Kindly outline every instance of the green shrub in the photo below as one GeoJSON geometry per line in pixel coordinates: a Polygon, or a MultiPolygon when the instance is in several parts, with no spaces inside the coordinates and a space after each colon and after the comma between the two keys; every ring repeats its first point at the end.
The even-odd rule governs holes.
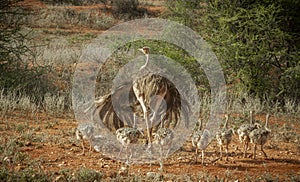
{"type": "Polygon", "coordinates": [[[55,5],[69,5],[67,4],[71,5],[80,6],[85,5],[89,5],[102,3],[106,5],[108,2],[108,0],[40,0],[48,4],[55,5]]]}
{"type": "Polygon", "coordinates": [[[15,8],[9,4],[15,2],[9,1],[10,3],[0,6],[0,89],[2,92],[2,94],[7,94],[13,91],[16,95],[25,94],[30,95],[32,100],[37,102],[41,100],[42,96],[49,88],[49,83],[44,76],[48,69],[48,67],[40,66],[36,64],[34,52],[32,50],[29,42],[31,41],[30,36],[30,32],[26,32],[21,30],[21,26],[25,23],[23,18],[26,14],[21,9],[15,8]]]}
{"type": "Polygon", "coordinates": [[[267,0],[260,1],[252,0],[195,0],[191,1],[175,0],[168,0],[169,18],[183,23],[198,32],[207,41],[211,44],[217,56],[223,67],[226,77],[228,83],[235,86],[234,91],[243,92],[263,100],[267,97],[269,101],[279,101],[283,103],[285,98],[290,98],[299,102],[300,84],[299,78],[300,72],[299,68],[300,62],[299,50],[300,46],[300,17],[299,13],[300,7],[300,1],[282,0],[272,2],[267,0]]]}
{"type": "Polygon", "coordinates": [[[139,6],[139,1],[137,0],[112,0],[113,12],[114,15],[121,19],[128,20],[126,19],[131,19],[144,16],[144,15],[147,11],[147,10],[140,7],[139,6]]]}
{"type": "Polygon", "coordinates": [[[86,168],[82,168],[75,173],[75,178],[79,181],[100,181],[103,175],[102,173],[92,170],[86,168]]]}

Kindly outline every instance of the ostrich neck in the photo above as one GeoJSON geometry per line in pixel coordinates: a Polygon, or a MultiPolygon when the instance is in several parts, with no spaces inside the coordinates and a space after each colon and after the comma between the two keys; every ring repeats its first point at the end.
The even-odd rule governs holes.
{"type": "Polygon", "coordinates": [[[227,129],[228,121],[228,117],[226,117],[224,127],[224,129],[227,129]]]}
{"type": "Polygon", "coordinates": [[[250,123],[252,126],[253,122],[253,114],[254,113],[250,112],[250,123]]]}
{"type": "Polygon", "coordinates": [[[136,128],[136,115],[137,114],[133,113],[133,128],[136,128]]]}
{"type": "Polygon", "coordinates": [[[265,128],[267,128],[269,118],[269,114],[268,116],[267,114],[265,124],[265,128]]]}
{"type": "Polygon", "coordinates": [[[201,118],[199,125],[199,130],[202,130],[202,120],[201,118]]]}
{"type": "Polygon", "coordinates": [[[146,60],[145,64],[139,69],[141,70],[147,67],[147,66],[149,62],[149,54],[146,54],[146,60]]]}

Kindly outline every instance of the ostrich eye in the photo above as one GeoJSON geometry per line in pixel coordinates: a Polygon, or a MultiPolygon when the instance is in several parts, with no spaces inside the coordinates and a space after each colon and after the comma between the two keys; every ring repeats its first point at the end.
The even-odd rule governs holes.
{"type": "Polygon", "coordinates": [[[143,50],[145,54],[149,54],[150,51],[148,47],[144,47],[143,50]]]}

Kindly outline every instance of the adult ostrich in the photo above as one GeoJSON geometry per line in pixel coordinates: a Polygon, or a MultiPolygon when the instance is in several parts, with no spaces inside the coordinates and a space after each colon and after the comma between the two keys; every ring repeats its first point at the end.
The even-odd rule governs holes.
{"type": "Polygon", "coordinates": [[[153,136],[151,135],[161,127],[160,121],[164,121],[164,127],[174,129],[179,123],[182,117],[184,121],[185,127],[188,127],[190,110],[188,102],[183,98],[181,96],[175,85],[168,79],[155,71],[147,70],[150,60],[150,47],[144,47],[139,50],[146,55],[145,65],[141,66],[137,74],[133,76],[132,80],[126,82],[119,85],[110,93],[95,101],[95,108],[93,114],[99,114],[99,116],[104,125],[111,131],[115,131],[121,127],[126,126],[132,126],[133,120],[133,114],[142,115],[146,126],[147,140],[149,147],[151,146],[153,136]],[[117,107],[113,104],[113,100],[118,101],[117,107]]]}

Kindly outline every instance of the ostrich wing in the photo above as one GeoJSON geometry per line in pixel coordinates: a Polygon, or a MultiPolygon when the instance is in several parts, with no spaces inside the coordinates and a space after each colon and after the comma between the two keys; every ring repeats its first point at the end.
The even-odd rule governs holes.
{"type": "MultiPolygon", "coordinates": [[[[133,113],[139,112],[141,111],[141,107],[133,91],[133,87],[132,82],[126,82],[115,88],[113,92],[103,96],[99,100],[95,102],[96,107],[94,110],[93,115],[98,114],[101,120],[106,127],[111,131],[115,132],[119,128],[126,126],[133,126],[133,113]]],[[[173,83],[171,83],[168,79],[164,78],[160,78],[167,86],[167,93],[164,98],[166,102],[167,106],[166,112],[162,121],[164,121],[164,126],[168,128],[175,128],[178,124],[182,118],[185,123],[185,127],[188,127],[189,121],[189,114],[190,110],[188,102],[181,97],[179,92],[173,83]],[[181,112],[184,115],[181,118],[181,112]]],[[[154,128],[153,133],[162,126],[159,122],[154,128]]],[[[150,106],[149,101],[147,106],[149,110],[150,106]]]]}
{"type": "Polygon", "coordinates": [[[204,130],[199,142],[198,143],[198,149],[203,150],[205,150],[209,144],[210,140],[209,142],[210,132],[206,129],[204,130]]]}
{"type": "Polygon", "coordinates": [[[107,94],[102,97],[97,101],[95,103],[96,106],[93,112],[93,115],[98,114],[100,118],[102,123],[111,131],[115,132],[115,131],[120,128],[125,126],[123,125],[128,125],[132,126],[133,122],[133,116],[132,107],[137,100],[136,99],[133,92],[132,88],[132,84],[129,82],[127,82],[118,87],[111,93],[107,94]],[[129,100],[128,98],[129,95],[129,100]]]}
{"type": "Polygon", "coordinates": [[[165,126],[169,128],[169,127],[173,129],[174,128],[178,125],[182,118],[186,128],[188,128],[189,124],[189,120],[190,108],[188,102],[183,98],[181,96],[175,85],[170,82],[169,82],[167,86],[168,86],[168,91],[164,99],[166,99],[165,100],[167,104],[167,108],[165,117],[163,118],[164,124],[165,126]],[[181,115],[182,113],[182,117],[181,115]]]}

